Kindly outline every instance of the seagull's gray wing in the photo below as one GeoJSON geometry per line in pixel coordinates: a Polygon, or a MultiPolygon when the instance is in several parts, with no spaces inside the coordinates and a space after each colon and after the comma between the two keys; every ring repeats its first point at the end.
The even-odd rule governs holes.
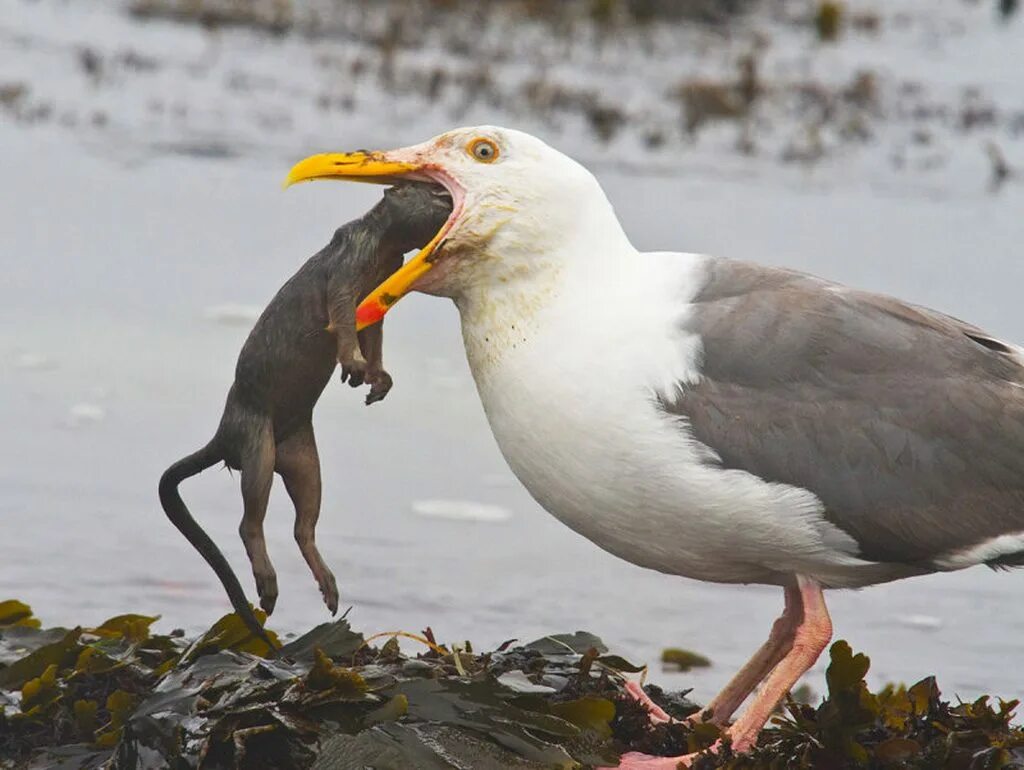
{"type": "MultiPolygon", "coordinates": [[[[723,467],[742,469],[766,479],[806,488],[823,500],[828,519],[857,540],[864,558],[878,561],[922,564],[1002,534],[1024,531],[1024,374],[1018,350],[959,320],[886,297],[845,288],[804,274],[727,260],[709,259],[706,278],[687,326],[702,339],[701,380],[663,408],[688,419],[696,438],[716,452],[723,467]]],[[[1024,554],[1004,554],[993,566],[1024,563],[1024,554]]]]}

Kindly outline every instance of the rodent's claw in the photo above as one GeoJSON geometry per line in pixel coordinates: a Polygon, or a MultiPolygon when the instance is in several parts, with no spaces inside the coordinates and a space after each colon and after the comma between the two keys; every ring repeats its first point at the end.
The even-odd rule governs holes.
{"type": "Polygon", "coordinates": [[[339,594],[335,578],[332,573],[328,571],[323,582],[320,583],[321,592],[325,603],[332,616],[336,615],[338,609],[339,599],[339,594]]]}
{"type": "Polygon", "coordinates": [[[393,381],[390,375],[384,369],[367,376],[367,381],[371,383],[371,388],[366,398],[365,405],[370,405],[384,399],[393,386],[393,381]]]}
{"type": "Polygon", "coordinates": [[[278,597],[278,589],[276,576],[272,570],[268,573],[261,573],[256,576],[257,590],[260,600],[260,605],[268,617],[273,613],[278,597]]]}
{"type": "Polygon", "coordinates": [[[367,361],[359,359],[355,359],[342,365],[341,382],[347,382],[353,388],[363,385],[367,378],[367,361]]]}

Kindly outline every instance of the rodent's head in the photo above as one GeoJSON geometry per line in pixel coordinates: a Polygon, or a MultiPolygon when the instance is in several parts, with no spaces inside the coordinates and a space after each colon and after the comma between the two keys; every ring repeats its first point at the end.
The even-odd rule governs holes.
{"type": "Polygon", "coordinates": [[[387,224],[387,240],[403,253],[426,245],[441,229],[453,211],[452,196],[440,185],[425,183],[410,182],[396,185],[385,190],[382,204],[387,224]]]}

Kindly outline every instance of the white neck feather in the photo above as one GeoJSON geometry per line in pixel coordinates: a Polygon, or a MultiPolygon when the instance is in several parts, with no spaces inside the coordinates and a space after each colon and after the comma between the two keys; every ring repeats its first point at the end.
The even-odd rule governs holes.
{"type": "Polygon", "coordinates": [[[531,217],[518,214],[495,234],[484,253],[477,255],[472,278],[454,298],[461,316],[464,341],[471,366],[477,378],[496,364],[532,342],[540,328],[566,312],[581,314],[580,323],[593,311],[602,310],[597,292],[603,287],[615,284],[614,276],[627,277],[634,269],[638,253],[629,241],[602,192],[575,209],[570,223],[561,223],[554,229],[544,216],[531,217]]]}

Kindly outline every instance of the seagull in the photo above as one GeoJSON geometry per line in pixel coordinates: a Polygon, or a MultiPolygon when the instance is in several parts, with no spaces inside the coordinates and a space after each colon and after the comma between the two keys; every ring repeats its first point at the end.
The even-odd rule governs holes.
{"type": "MultiPolygon", "coordinates": [[[[705,582],[778,585],[785,604],[765,643],[697,717],[723,726],[734,751],[749,751],[773,710],[825,649],[833,633],[824,590],[854,588],[981,564],[997,569],[1024,566],[1024,350],[946,314],[790,270],[692,253],[640,252],[630,243],[598,181],[584,166],[528,133],[497,127],[457,128],[420,144],[396,150],[320,154],[298,162],[285,182],[343,179],[384,183],[406,178],[443,186],[453,200],[453,213],[435,237],[359,305],[357,326],[373,324],[411,290],[452,298],[459,311],[466,354],[491,430],[511,470],[542,507],[601,548],[639,566],[705,582]],[[736,721],[729,722],[755,689],[757,693],[736,721]]],[[[660,758],[624,754],[619,768],[665,769],[689,765],[696,755],[660,758]]],[[[670,719],[632,682],[628,691],[648,707],[653,722],[670,719]]]]}

